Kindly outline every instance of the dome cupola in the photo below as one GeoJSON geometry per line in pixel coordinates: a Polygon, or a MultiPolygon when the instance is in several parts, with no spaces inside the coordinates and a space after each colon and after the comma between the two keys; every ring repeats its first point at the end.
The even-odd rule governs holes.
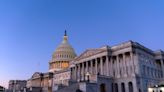
{"type": "Polygon", "coordinates": [[[74,50],[70,44],[69,45],[68,39],[67,32],[65,29],[65,32],[62,43],[59,45],[55,51],[52,56],[52,61],[50,63],[50,71],[58,71],[69,67],[69,61],[72,61],[76,56],[76,54],[74,50]]]}

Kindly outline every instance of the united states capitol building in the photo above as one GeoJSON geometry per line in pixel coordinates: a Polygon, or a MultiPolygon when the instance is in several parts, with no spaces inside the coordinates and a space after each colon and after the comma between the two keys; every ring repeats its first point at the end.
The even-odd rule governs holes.
{"type": "MultiPolygon", "coordinates": [[[[48,62],[49,66],[49,70],[47,73],[43,73],[37,72],[33,74],[31,78],[27,80],[27,87],[28,91],[33,92],[148,92],[148,88],[154,87],[156,85],[160,84],[164,79],[164,52],[161,50],[157,51],[153,51],[136,42],[130,41],[124,42],[120,44],[113,46],[105,46],[98,48],[88,49],[82,53],[78,57],[75,52],[75,51],[68,41],[68,36],[66,32],[65,32],[63,40],[52,55],[52,59],[48,62]]],[[[164,91],[160,90],[159,92],[164,92],[164,91]]],[[[157,92],[155,91],[151,90],[153,92],[157,92]]]]}

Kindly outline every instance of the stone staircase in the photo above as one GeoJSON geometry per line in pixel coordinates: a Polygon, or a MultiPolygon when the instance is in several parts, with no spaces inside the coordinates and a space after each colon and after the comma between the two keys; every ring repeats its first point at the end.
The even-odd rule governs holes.
{"type": "Polygon", "coordinates": [[[59,91],[54,91],[57,92],[76,92],[77,89],[79,89],[79,84],[78,83],[74,83],[74,84],[68,86],[58,90],[59,91]]]}

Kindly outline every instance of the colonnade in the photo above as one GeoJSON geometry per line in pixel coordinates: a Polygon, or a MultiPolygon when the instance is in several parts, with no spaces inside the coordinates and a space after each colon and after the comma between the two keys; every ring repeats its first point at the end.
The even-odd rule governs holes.
{"type": "MultiPolygon", "coordinates": [[[[72,74],[72,78],[78,80],[76,79],[81,80],[85,80],[85,76],[88,71],[92,76],[92,74],[94,75],[98,74],[99,75],[111,76],[117,78],[130,76],[134,76],[135,75],[135,71],[134,58],[133,52],[127,52],[125,53],[119,54],[110,56],[106,55],[95,58],[91,58],[91,59],[80,63],[76,63],[75,66],[76,67],[71,68],[72,74]]],[[[77,60],[76,62],[78,62],[77,60]]]]}

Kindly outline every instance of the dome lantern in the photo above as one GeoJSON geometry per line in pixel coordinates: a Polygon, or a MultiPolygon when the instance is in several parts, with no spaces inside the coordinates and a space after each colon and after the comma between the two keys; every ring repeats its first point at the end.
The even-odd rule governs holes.
{"type": "Polygon", "coordinates": [[[65,31],[62,43],[68,43],[68,39],[67,32],[65,29],[65,31]]]}

